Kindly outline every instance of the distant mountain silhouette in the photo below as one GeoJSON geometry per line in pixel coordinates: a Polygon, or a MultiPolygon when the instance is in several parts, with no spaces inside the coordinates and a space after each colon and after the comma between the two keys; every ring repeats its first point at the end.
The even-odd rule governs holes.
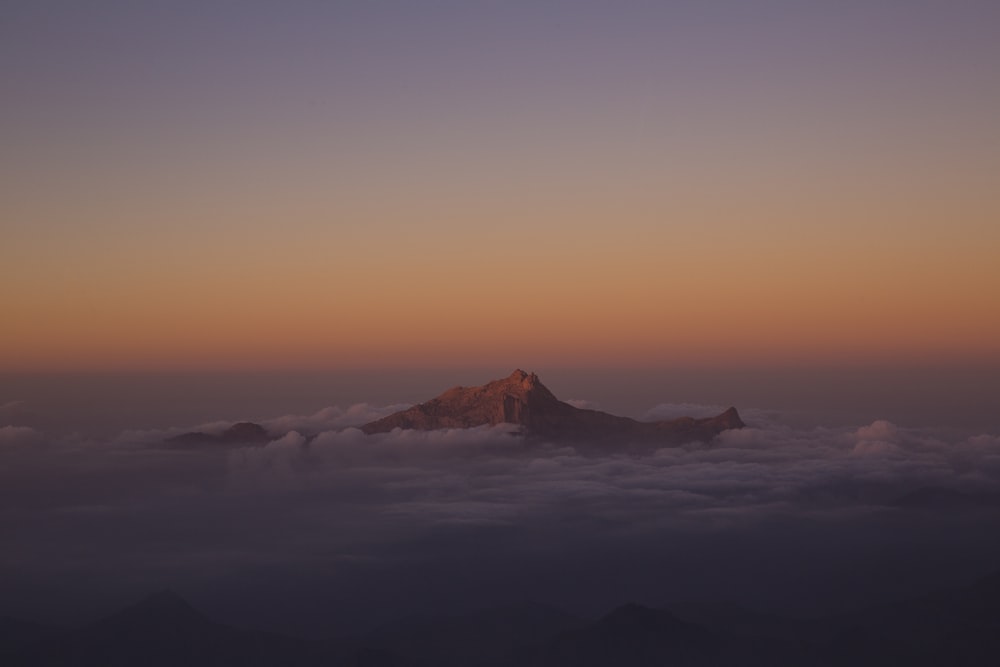
{"type": "Polygon", "coordinates": [[[414,664],[382,651],[340,642],[313,641],[257,631],[244,631],[211,620],[174,593],[165,590],[149,597],[85,628],[74,631],[45,631],[29,641],[0,641],[0,656],[5,667],[44,665],[50,667],[230,667],[269,667],[277,665],[293,665],[299,667],[341,666],[346,667],[402,667],[414,664]]]}
{"type": "Polygon", "coordinates": [[[159,592],[96,623],[72,632],[7,618],[0,619],[0,663],[6,667],[119,667],[138,665],[157,667],[260,666],[271,665],[363,667],[578,667],[613,665],[620,667],[679,667],[880,666],[884,665],[994,667],[1000,654],[1000,572],[964,587],[830,617],[798,620],[759,615],[764,623],[745,623],[755,615],[744,610],[741,632],[731,623],[716,623],[703,617],[698,623],[667,611],[632,603],[621,606],[594,622],[585,622],[555,608],[537,604],[511,605],[468,613],[431,617],[411,617],[386,625],[362,639],[347,641],[306,640],[263,632],[242,630],[211,620],[172,592],[159,592]]]}
{"type": "Polygon", "coordinates": [[[361,430],[369,434],[387,432],[397,428],[423,430],[472,427],[507,423],[520,426],[525,435],[557,440],[589,441],[611,439],[635,442],[652,442],[674,444],[696,440],[708,440],[725,430],[745,427],[735,408],[730,408],[716,417],[697,419],[686,417],[667,421],[643,422],[594,410],[578,408],[559,400],[542,384],[537,375],[518,369],[506,378],[475,387],[455,387],[428,401],[364,425],[361,430]]]}
{"type": "Polygon", "coordinates": [[[160,591],[98,622],[89,629],[91,636],[114,636],[127,635],[133,638],[155,640],[163,635],[168,634],[181,638],[188,638],[211,633],[222,627],[209,619],[172,591],[160,591]]]}
{"type": "Polygon", "coordinates": [[[251,422],[240,422],[231,426],[220,434],[212,434],[201,432],[190,432],[166,439],[169,444],[179,447],[209,445],[213,444],[224,445],[230,445],[254,443],[265,443],[272,439],[269,433],[261,425],[251,422]]]}

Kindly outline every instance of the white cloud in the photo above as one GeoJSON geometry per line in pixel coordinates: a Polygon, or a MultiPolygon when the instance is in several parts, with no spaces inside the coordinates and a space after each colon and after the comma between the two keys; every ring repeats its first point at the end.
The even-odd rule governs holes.
{"type": "Polygon", "coordinates": [[[896,442],[900,436],[900,432],[897,426],[885,420],[876,420],[871,424],[857,429],[856,434],[859,441],[869,441],[896,442]]]}
{"type": "MultiPolygon", "coordinates": [[[[327,407],[311,415],[287,415],[260,421],[260,425],[271,435],[278,437],[294,431],[305,434],[317,434],[322,432],[362,425],[406,408],[409,404],[399,404],[384,406],[375,406],[365,403],[358,403],[345,408],[337,406],[327,407]]],[[[163,429],[129,430],[124,431],[114,440],[117,445],[152,445],[163,444],[170,438],[187,433],[198,432],[215,435],[220,434],[238,422],[217,420],[196,425],[172,427],[163,429]]]]}
{"type": "Polygon", "coordinates": [[[294,430],[306,433],[317,433],[349,427],[362,425],[410,407],[409,403],[384,406],[376,406],[366,403],[352,404],[346,410],[338,406],[330,406],[308,416],[292,415],[287,415],[263,421],[261,425],[271,433],[284,433],[294,430]]]}

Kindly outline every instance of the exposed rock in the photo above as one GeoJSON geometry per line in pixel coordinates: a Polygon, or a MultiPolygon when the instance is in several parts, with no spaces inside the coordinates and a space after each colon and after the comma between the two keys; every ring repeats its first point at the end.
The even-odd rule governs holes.
{"type": "Polygon", "coordinates": [[[367,434],[387,432],[397,428],[423,430],[472,427],[506,423],[520,425],[524,434],[552,439],[570,439],[580,441],[612,439],[673,444],[697,440],[708,440],[724,430],[745,427],[736,409],[730,408],[716,417],[697,419],[686,417],[667,421],[643,422],[594,410],[577,408],[556,398],[540,381],[537,375],[517,369],[510,376],[478,387],[455,387],[428,401],[364,425],[361,429],[367,434]]]}

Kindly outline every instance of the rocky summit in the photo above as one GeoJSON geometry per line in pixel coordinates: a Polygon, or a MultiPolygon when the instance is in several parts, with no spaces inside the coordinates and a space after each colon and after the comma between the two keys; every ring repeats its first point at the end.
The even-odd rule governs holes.
{"type": "Polygon", "coordinates": [[[717,416],[698,419],[687,417],[665,421],[644,422],[595,410],[578,408],[559,400],[539,379],[537,375],[517,369],[508,377],[474,387],[455,387],[428,401],[364,425],[360,429],[369,434],[388,432],[396,428],[423,430],[476,427],[484,425],[513,424],[520,426],[525,435],[555,440],[591,441],[612,439],[631,442],[652,442],[666,444],[679,444],[692,441],[707,441],[725,430],[745,427],[736,409],[732,407],[717,416]]]}

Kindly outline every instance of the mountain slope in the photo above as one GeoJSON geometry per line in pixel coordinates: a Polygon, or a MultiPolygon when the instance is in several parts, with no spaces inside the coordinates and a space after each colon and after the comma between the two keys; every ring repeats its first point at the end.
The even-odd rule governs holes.
{"type": "Polygon", "coordinates": [[[44,665],[54,667],[131,667],[138,665],[150,667],[258,667],[285,665],[300,667],[362,667],[393,667],[411,664],[385,652],[342,643],[305,640],[264,632],[242,630],[211,620],[173,593],[164,590],[87,627],[75,631],[50,634],[28,645],[13,646],[6,655],[0,651],[5,667],[44,665]]]}
{"type": "Polygon", "coordinates": [[[387,432],[397,428],[423,430],[472,427],[506,423],[521,426],[524,434],[552,439],[595,440],[612,439],[673,444],[697,440],[708,440],[723,431],[746,426],[734,407],[714,417],[701,419],[686,417],[669,421],[643,422],[594,410],[577,408],[556,398],[534,373],[529,374],[519,369],[506,378],[475,387],[455,387],[428,401],[364,425],[361,430],[369,434],[387,432]]]}
{"type": "Polygon", "coordinates": [[[1000,652],[1000,573],[994,573],[970,585],[832,617],[784,621],[788,626],[781,632],[781,618],[771,617],[761,632],[735,632],[731,624],[680,617],[666,610],[627,603],[590,624],[546,605],[520,604],[463,614],[403,619],[354,642],[304,640],[263,632],[241,630],[210,620],[172,593],[158,593],[99,622],[72,632],[9,619],[0,623],[0,661],[5,667],[36,666],[66,667],[167,666],[236,666],[451,667],[576,667],[612,665],[619,667],[794,667],[847,667],[891,665],[993,667],[1000,652]]]}

